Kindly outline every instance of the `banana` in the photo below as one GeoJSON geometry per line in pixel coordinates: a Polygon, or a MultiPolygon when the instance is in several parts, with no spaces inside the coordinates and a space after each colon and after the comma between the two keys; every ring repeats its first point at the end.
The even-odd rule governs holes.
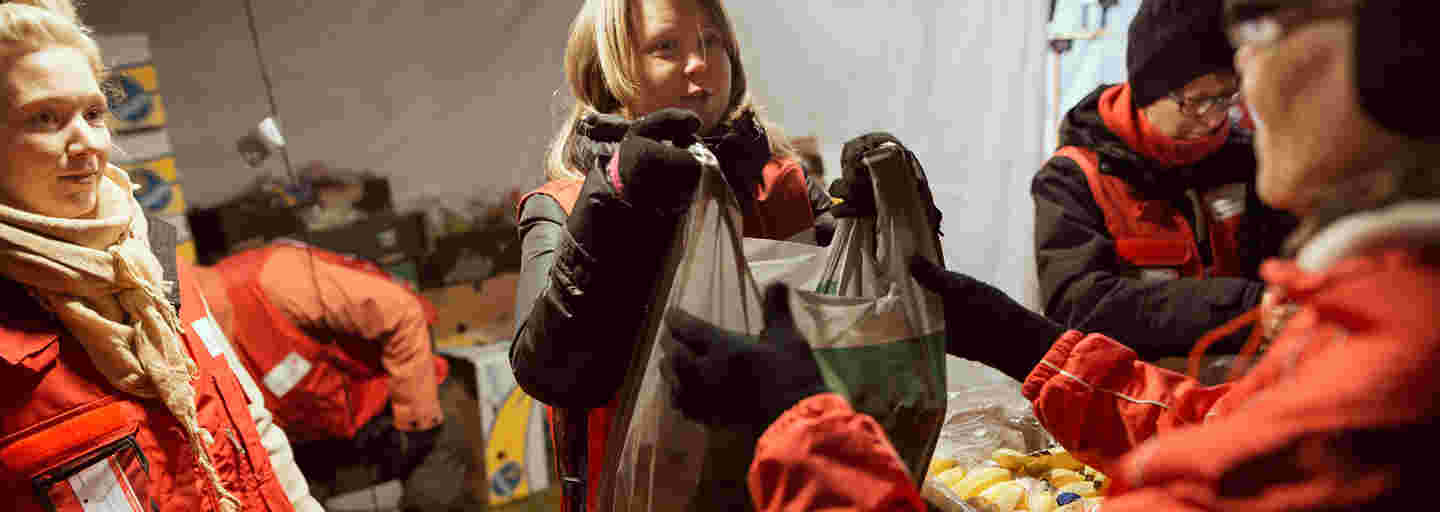
{"type": "Polygon", "coordinates": [[[955,459],[947,458],[933,458],[927,472],[927,478],[939,474],[955,467],[959,462],[955,459]]]}
{"type": "Polygon", "coordinates": [[[1086,465],[1073,457],[1067,450],[1062,447],[1059,447],[1048,450],[1049,454],[1044,457],[1046,463],[1053,467],[1068,469],[1072,471],[1082,471],[1086,465]]]}
{"type": "Polygon", "coordinates": [[[1071,470],[1062,468],[1055,468],[1047,472],[1044,479],[1056,488],[1060,488],[1075,482],[1085,481],[1085,479],[1081,474],[1071,470]]]}
{"type": "Polygon", "coordinates": [[[1007,469],[996,467],[985,467],[975,469],[949,487],[963,499],[967,499],[976,496],[989,487],[1012,478],[1012,473],[1007,469]]]}
{"type": "Polygon", "coordinates": [[[966,470],[962,467],[953,467],[937,474],[934,478],[938,480],[946,486],[948,487],[952,487],[966,476],[966,470]]]}
{"type": "Polygon", "coordinates": [[[1002,467],[1013,471],[1021,468],[1033,460],[1033,458],[1015,450],[1006,448],[1002,448],[995,451],[990,458],[1002,467]]]}
{"type": "Polygon", "coordinates": [[[1026,503],[1030,512],[1053,512],[1057,506],[1054,494],[1045,490],[1036,490],[1026,496],[1026,503]]]}
{"type": "Polygon", "coordinates": [[[1033,457],[1031,462],[1027,463],[1022,470],[1023,474],[1037,478],[1041,478],[1053,468],[1039,457],[1033,457]]]}
{"type": "Polygon", "coordinates": [[[1004,512],[1014,511],[1022,502],[1025,496],[1025,488],[1016,481],[1005,481],[993,485],[986,489],[977,497],[988,502],[997,510],[1004,512]]]}
{"type": "Polygon", "coordinates": [[[1098,496],[1098,490],[1093,482],[1085,481],[1079,481],[1059,488],[1059,493],[1071,492],[1086,498],[1098,496]]]}

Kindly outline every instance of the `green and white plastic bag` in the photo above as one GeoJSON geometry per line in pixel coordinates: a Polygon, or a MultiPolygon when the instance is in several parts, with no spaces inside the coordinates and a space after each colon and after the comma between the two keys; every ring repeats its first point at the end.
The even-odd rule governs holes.
{"type": "Polygon", "coordinates": [[[761,289],[778,280],[792,285],[791,303],[797,326],[811,344],[828,385],[880,423],[913,475],[924,475],[945,414],[944,321],[941,299],[920,287],[910,276],[907,263],[914,253],[941,264],[938,242],[915,183],[923,178],[910,153],[892,143],[865,155],[876,188],[877,218],[840,219],[830,248],[782,241],[743,239],[740,209],[712,155],[700,145],[690,148],[706,167],[689,212],[679,231],[649,312],[649,321],[625,382],[609,434],[603,472],[597,484],[597,510],[633,511],[742,510],[752,509],[745,483],[754,448],[754,434],[711,429],[684,418],[673,406],[658,363],[676,345],[662,321],[668,308],[677,308],[726,330],[758,334],[763,327],[761,289]]]}

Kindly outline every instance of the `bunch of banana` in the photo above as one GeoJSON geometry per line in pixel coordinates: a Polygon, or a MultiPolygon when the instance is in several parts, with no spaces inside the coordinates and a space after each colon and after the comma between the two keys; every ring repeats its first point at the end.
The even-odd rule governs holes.
{"type": "Polygon", "coordinates": [[[973,508],[983,512],[1064,512],[1089,509],[1087,505],[1098,500],[1106,482],[1104,475],[1077,460],[1063,448],[1054,448],[1029,454],[1010,449],[997,449],[987,462],[969,469],[958,466],[955,459],[933,459],[927,475],[947,487],[973,508]]]}

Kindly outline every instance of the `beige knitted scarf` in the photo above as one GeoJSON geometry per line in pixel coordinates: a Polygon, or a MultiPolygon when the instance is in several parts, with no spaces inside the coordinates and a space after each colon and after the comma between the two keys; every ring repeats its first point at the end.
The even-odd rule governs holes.
{"type": "Polygon", "coordinates": [[[213,443],[213,436],[199,425],[195,390],[190,381],[198,370],[181,339],[182,327],[174,306],[167,300],[165,291],[175,283],[164,282],[162,265],[149,248],[146,217],[133,195],[133,186],[124,170],[109,165],[100,181],[97,214],[91,219],[68,219],[43,216],[0,205],[0,275],[26,285],[84,347],[96,367],[114,387],[141,398],[159,398],[179,421],[189,438],[194,456],[216,492],[223,512],[237,512],[239,501],[225,489],[205,448],[213,443]]]}

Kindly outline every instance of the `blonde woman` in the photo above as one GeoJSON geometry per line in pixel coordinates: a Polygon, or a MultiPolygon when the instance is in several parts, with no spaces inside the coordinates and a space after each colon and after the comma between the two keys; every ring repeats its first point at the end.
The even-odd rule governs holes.
{"type": "Polygon", "coordinates": [[[589,446],[574,451],[587,452],[590,480],[597,474],[612,401],[628,369],[633,344],[679,215],[689,203],[700,165],[683,148],[698,137],[712,148],[743,207],[744,236],[787,239],[813,226],[802,169],[780,133],[766,123],[758,107],[751,101],[734,29],[720,0],[587,0],[573,22],[565,59],[566,75],[577,104],[551,146],[544,168],[551,181],[519,203],[520,235],[523,243],[522,276],[517,299],[517,334],[510,354],[517,380],[527,393],[575,418],[589,413],[588,428],[571,421],[556,434],[589,446]],[[604,131],[614,131],[621,143],[602,142],[604,131]],[[596,114],[606,114],[624,123],[597,121],[596,114]]]}
{"type": "Polygon", "coordinates": [[[256,511],[320,510],[293,464],[285,434],[273,426],[252,380],[234,372],[226,342],[213,334],[213,323],[186,268],[176,264],[174,227],[146,219],[124,171],[108,163],[112,142],[104,121],[107,101],[101,89],[102,64],[99,49],[66,0],[0,3],[0,76],[5,90],[3,124],[0,133],[0,295],[0,384],[5,390],[0,405],[0,493],[13,511],[256,511]]]}

